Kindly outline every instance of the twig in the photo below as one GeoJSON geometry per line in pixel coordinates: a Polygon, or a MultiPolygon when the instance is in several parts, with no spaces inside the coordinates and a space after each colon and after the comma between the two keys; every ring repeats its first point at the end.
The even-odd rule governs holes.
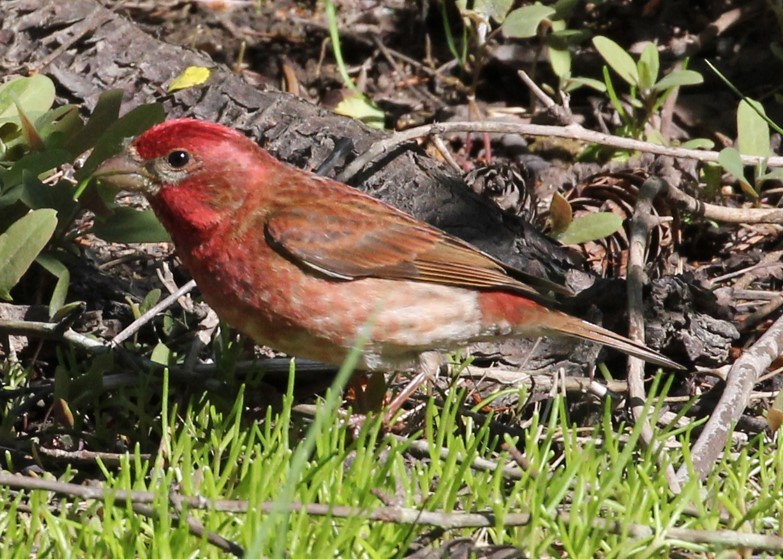
{"type": "MultiPolygon", "coordinates": [[[[293,502],[285,508],[291,512],[336,518],[365,518],[372,521],[435,527],[446,530],[470,528],[491,528],[497,526],[498,520],[496,514],[489,512],[438,512],[399,507],[380,507],[369,510],[346,506],[335,506],[315,503],[305,504],[293,502]]],[[[712,531],[668,528],[658,533],[649,526],[596,518],[588,519],[594,528],[617,534],[627,534],[636,539],[650,539],[657,536],[659,543],[664,538],[685,542],[710,544],[734,549],[739,547],[777,552],[783,551],[783,537],[728,530],[712,531]]],[[[109,490],[99,486],[86,486],[4,473],[0,472],[0,485],[15,489],[41,490],[86,500],[106,500],[110,495],[115,503],[130,503],[134,505],[146,505],[154,502],[157,493],[139,491],[109,490]]],[[[264,513],[281,510],[278,502],[264,502],[253,508],[246,500],[211,500],[201,497],[170,495],[170,502],[193,509],[238,513],[259,510],[264,513]]],[[[503,526],[524,526],[530,522],[531,514],[524,512],[511,512],[503,516],[503,526]]],[[[557,520],[570,524],[571,516],[568,511],[556,512],[557,520]]]]}
{"type": "MultiPolygon", "coordinates": [[[[92,354],[96,354],[109,351],[114,351],[130,360],[136,365],[150,369],[163,369],[165,365],[155,362],[150,359],[125,350],[119,347],[113,348],[100,340],[75,332],[69,328],[63,329],[62,323],[53,323],[29,321],[5,320],[0,320],[0,334],[20,335],[50,339],[61,339],[74,345],[92,354]]],[[[212,390],[222,388],[222,383],[211,377],[185,370],[179,367],[169,367],[171,377],[184,381],[193,382],[212,390]]]]}
{"type": "Polygon", "coordinates": [[[702,202],[681,191],[673,185],[669,184],[666,191],[666,196],[671,200],[681,209],[693,214],[717,221],[728,223],[746,224],[773,223],[779,224],[783,223],[783,209],[777,208],[731,208],[702,202]]]}
{"type": "Polygon", "coordinates": [[[62,339],[79,347],[89,350],[102,349],[106,347],[100,340],[78,333],[69,328],[63,329],[62,323],[54,323],[30,321],[10,320],[0,320],[0,333],[14,335],[35,337],[47,339],[62,339]]]}
{"type": "Polygon", "coordinates": [[[512,457],[519,467],[527,471],[532,479],[536,479],[540,473],[533,465],[524,455],[524,454],[511,444],[505,442],[500,446],[504,450],[512,457]]]}
{"type": "MultiPolygon", "coordinates": [[[[660,121],[659,130],[662,137],[667,141],[671,138],[673,125],[673,118],[679,95],[681,88],[677,86],[670,91],[661,107],[660,116],[660,121]]],[[[682,70],[685,66],[684,60],[678,60],[673,67],[672,72],[682,70]]]]}
{"type": "MultiPolygon", "coordinates": [[[[695,37],[688,37],[688,43],[682,48],[671,48],[667,50],[673,51],[673,55],[680,59],[687,58],[692,58],[702,51],[708,45],[712,45],[718,37],[734,26],[748,19],[762,9],[764,9],[765,3],[757,0],[753,2],[746,2],[741,7],[729,9],[714,20],[705,25],[703,30],[695,37]]],[[[681,40],[672,42],[678,46],[684,42],[681,40]]]]}
{"type": "MultiPolygon", "coordinates": [[[[53,458],[66,460],[69,462],[77,462],[95,463],[99,460],[105,464],[118,466],[122,463],[122,459],[127,455],[124,453],[113,453],[83,450],[75,451],[68,451],[60,449],[56,449],[39,446],[35,446],[36,450],[41,454],[53,458]]],[[[152,455],[148,454],[142,454],[138,456],[143,460],[149,460],[152,455]]]]}
{"type": "Polygon", "coordinates": [[[520,78],[531,91],[534,95],[544,106],[547,110],[558,105],[557,103],[542,90],[524,70],[519,70],[517,73],[520,78]]]}
{"type": "MultiPolygon", "coordinates": [[[[517,480],[521,479],[523,473],[519,468],[514,465],[501,466],[497,463],[487,459],[477,457],[472,459],[469,465],[472,469],[479,471],[486,471],[493,472],[500,469],[505,478],[513,480],[517,480]]],[[[426,441],[419,440],[413,441],[407,438],[397,435],[390,434],[389,436],[407,445],[414,455],[424,456],[428,458],[432,456],[432,446],[426,441]]],[[[314,405],[310,404],[298,404],[293,407],[293,411],[309,416],[314,416],[318,408],[314,405]]],[[[446,448],[441,448],[437,451],[441,457],[445,459],[449,457],[451,451],[446,448]]],[[[458,458],[458,462],[462,463],[461,458],[458,458]]]]}
{"type": "Polygon", "coordinates": [[[115,336],[110,343],[111,347],[117,347],[140,330],[146,324],[152,320],[163,310],[171,306],[181,297],[195,288],[196,286],[195,280],[191,279],[176,291],[163,299],[156,304],[129,325],[122,331],[115,336]]]}
{"type": "MultiPolygon", "coordinates": [[[[691,454],[694,475],[701,479],[706,476],[712,463],[723,453],[732,426],[742,415],[747,406],[752,389],[763,371],[783,353],[783,317],[781,317],[760,337],[758,341],[743,353],[731,367],[722,395],[698,439],[693,446],[691,454]]],[[[690,477],[687,467],[683,466],[677,473],[679,480],[684,481],[690,477]]]]}
{"type": "MultiPolygon", "coordinates": [[[[517,386],[526,386],[538,392],[549,392],[555,383],[555,378],[551,372],[530,372],[521,370],[492,367],[485,368],[474,365],[469,365],[459,372],[460,377],[474,378],[478,376],[500,383],[517,386]]],[[[600,397],[613,396],[626,393],[628,388],[626,380],[613,380],[602,383],[587,377],[566,376],[560,380],[565,392],[590,392],[600,397]]]]}
{"type": "Polygon", "coordinates": [[[767,268],[776,267],[780,267],[780,261],[778,260],[771,262],[767,261],[767,255],[780,255],[783,251],[775,251],[775,253],[768,253],[762,260],[756,264],[737,270],[728,273],[711,279],[708,283],[708,288],[712,288],[716,284],[736,277],[745,275],[751,272],[767,268]]]}
{"type": "Polygon", "coordinates": [[[781,296],[779,291],[751,289],[739,289],[735,286],[731,288],[731,295],[734,300],[768,301],[775,300],[781,296]]]}
{"type": "Polygon", "coordinates": [[[735,281],[733,285],[734,288],[744,289],[748,287],[756,281],[766,276],[768,278],[773,277],[783,270],[783,250],[767,251],[758,263],[761,266],[757,269],[748,269],[747,273],[735,281]],[[757,273],[761,268],[765,270],[766,274],[757,273]]]}
{"type": "Polygon", "coordinates": [[[534,95],[544,106],[547,112],[554,118],[556,123],[563,126],[574,123],[574,117],[569,107],[557,104],[553,99],[546,94],[524,70],[519,70],[517,74],[534,95]]]}
{"type": "MultiPolygon", "coordinates": [[[[205,538],[207,542],[224,551],[232,554],[237,557],[244,557],[245,553],[242,547],[214,532],[205,530],[202,524],[195,519],[184,514],[184,520],[188,528],[189,533],[199,538],[205,538]]],[[[153,520],[160,520],[160,515],[156,509],[147,504],[133,503],[132,508],[135,512],[153,520]]],[[[182,522],[182,516],[174,513],[173,518],[175,522],[182,522]]]]}
{"type": "MultiPolygon", "coordinates": [[[[505,466],[501,466],[497,463],[484,458],[476,457],[470,461],[470,468],[477,471],[493,472],[499,470],[501,471],[504,478],[515,481],[521,479],[524,472],[517,465],[511,464],[505,466]]],[[[429,459],[432,455],[431,445],[427,441],[421,440],[412,441],[404,437],[396,435],[390,435],[394,438],[407,445],[409,450],[415,455],[429,459]]],[[[438,453],[442,459],[447,460],[453,451],[447,448],[440,448],[438,453]]],[[[460,463],[464,462],[459,456],[456,461],[460,463]]]]}
{"type": "MultiPolygon", "coordinates": [[[[628,262],[627,285],[629,323],[629,338],[644,343],[645,337],[642,291],[645,280],[644,266],[648,240],[651,229],[656,226],[653,207],[654,198],[665,188],[665,181],[658,177],[652,176],[641,185],[632,218],[628,262]]],[[[670,490],[674,493],[679,493],[681,488],[672,465],[663,463],[665,454],[661,452],[660,445],[655,443],[653,429],[644,413],[647,399],[644,384],[644,364],[641,359],[629,356],[628,361],[628,380],[630,408],[635,421],[642,424],[641,437],[645,445],[652,447],[657,460],[663,467],[670,490]]]]}
{"type": "Polygon", "coordinates": [[[447,163],[457,172],[462,173],[463,170],[453,156],[443,140],[440,136],[433,136],[432,140],[435,147],[442,156],[447,163]]]}
{"type": "Polygon", "coordinates": [[[772,314],[778,311],[783,305],[783,296],[778,296],[778,297],[768,302],[744,318],[737,328],[741,332],[746,332],[768,318],[772,314]]]}
{"type": "MultiPolygon", "coordinates": [[[[576,124],[565,126],[550,126],[521,123],[486,121],[453,121],[455,122],[436,123],[394,133],[390,136],[376,142],[362,155],[349,164],[338,176],[338,181],[347,182],[367,165],[402,144],[412,140],[432,135],[466,132],[512,134],[566,138],[629,150],[646,152],[667,156],[693,159],[706,162],[717,162],[719,154],[714,151],[687,149],[660,145],[633,139],[619,137],[588,130],[576,124]]],[[[741,155],[743,165],[754,165],[763,160],[770,167],[783,167],[783,157],[779,156],[767,158],[741,155]]],[[[783,221],[783,210],[779,210],[781,215],[783,221]]]]}

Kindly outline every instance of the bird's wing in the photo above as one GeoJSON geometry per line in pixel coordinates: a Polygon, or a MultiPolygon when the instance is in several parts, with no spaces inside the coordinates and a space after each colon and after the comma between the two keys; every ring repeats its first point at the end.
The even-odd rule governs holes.
{"type": "MultiPolygon", "coordinates": [[[[468,244],[368,196],[358,194],[338,206],[328,199],[315,197],[293,207],[274,210],[268,217],[265,226],[265,236],[274,248],[295,262],[332,277],[349,280],[367,277],[421,281],[478,289],[504,289],[522,293],[532,297],[541,298],[541,292],[516,278],[527,277],[524,273],[514,270],[468,244]]],[[[540,289],[564,292],[564,287],[536,278],[532,281],[540,289]]]]}

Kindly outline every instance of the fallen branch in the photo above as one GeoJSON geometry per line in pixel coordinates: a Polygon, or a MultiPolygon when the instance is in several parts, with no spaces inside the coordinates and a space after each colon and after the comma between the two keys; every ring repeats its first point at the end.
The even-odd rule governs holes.
{"type": "MultiPolygon", "coordinates": [[[[499,519],[494,512],[455,512],[427,511],[410,508],[387,506],[367,510],[353,507],[310,503],[292,503],[285,508],[290,512],[334,518],[365,518],[369,521],[436,527],[445,530],[472,528],[496,528],[499,519]]],[[[588,520],[594,528],[616,534],[626,534],[636,539],[645,540],[655,539],[657,545],[673,545],[683,542],[707,544],[733,549],[744,548],[774,552],[783,552],[783,537],[771,535],[754,534],[732,530],[709,531],[678,528],[667,528],[658,532],[650,526],[597,518],[593,518],[588,520]]],[[[99,486],[86,486],[4,473],[0,473],[0,485],[15,489],[46,491],[87,500],[106,500],[110,495],[114,503],[130,503],[133,509],[153,503],[156,497],[156,493],[141,491],[109,490],[99,486]]],[[[236,513],[245,513],[254,508],[245,500],[211,500],[201,497],[187,497],[172,492],[169,499],[174,507],[236,513]]],[[[528,525],[531,518],[530,512],[510,512],[502,516],[502,524],[507,527],[528,525]]],[[[281,510],[279,504],[273,501],[258,504],[257,509],[264,513],[281,510]]],[[[560,522],[568,525],[571,521],[571,514],[567,511],[560,511],[555,514],[560,522]]]]}
{"type": "MultiPolygon", "coordinates": [[[[641,184],[632,219],[628,263],[627,286],[629,324],[629,334],[630,339],[644,343],[645,339],[642,292],[645,281],[644,265],[646,261],[647,245],[650,231],[656,226],[661,219],[654,216],[653,202],[657,195],[665,189],[666,183],[661,178],[652,176],[641,184]]],[[[642,424],[641,431],[641,439],[647,447],[653,447],[654,455],[662,467],[670,489],[674,493],[680,493],[681,487],[672,464],[663,462],[666,455],[661,449],[661,444],[656,445],[653,429],[645,412],[647,399],[644,384],[644,363],[641,359],[628,356],[628,375],[629,405],[635,421],[642,424]]]]}
{"type": "MultiPolygon", "coordinates": [[[[783,353],[783,317],[781,317],[748,349],[735,362],[730,369],[722,395],[699,437],[693,446],[691,454],[694,475],[701,479],[705,478],[711,466],[723,453],[732,427],[742,415],[747,406],[753,388],[763,371],[783,353]]],[[[683,483],[690,475],[685,465],[676,474],[683,483]]]]}
{"type": "Polygon", "coordinates": [[[674,202],[681,209],[693,214],[724,223],[751,224],[768,223],[783,224],[783,209],[777,208],[731,208],[702,202],[669,184],[666,190],[667,197],[674,202]]]}
{"type": "MultiPolygon", "coordinates": [[[[511,134],[566,138],[633,151],[637,151],[672,157],[693,159],[704,162],[717,162],[719,153],[714,151],[689,149],[665,146],[633,139],[620,137],[588,130],[576,124],[565,126],[551,126],[522,123],[486,121],[453,121],[422,126],[395,133],[388,137],[377,141],[364,153],[349,164],[338,176],[338,180],[345,182],[358,173],[367,165],[402,144],[415,139],[451,133],[469,132],[511,134]]],[[[763,160],[768,167],[783,167],[783,157],[779,156],[767,158],[741,155],[743,165],[755,165],[763,160]]]]}
{"type": "Polygon", "coordinates": [[[150,322],[160,313],[171,306],[181,297],[193,290],[196,286],[196,282],[192,279],[174,292],[157,303],[115,336],[109,344],[113,347],[118,347],[126,340],[135,334],[145,325],[150,322]]]}

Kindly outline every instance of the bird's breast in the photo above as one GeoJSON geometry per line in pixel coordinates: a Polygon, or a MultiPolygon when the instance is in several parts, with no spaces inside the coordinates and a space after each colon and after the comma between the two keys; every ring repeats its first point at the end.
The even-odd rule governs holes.
{"type": "Polygon", "coordinates": [[[351,280],[335,280],[296,265],[263,242],[263,237],[237,239],[232,243],[211,241],[180,255],[196,281],[206,301],[227,323],[253,338],[257,342],[293,355],[339,364],[360,336],[366,337],[365,368],[392,368],[413,362],[421,352],[432,349],[443,350],[451,349],[494,332],[482,321],[482,309],[477,291],[432,283],[374,278],[351,280]]]}

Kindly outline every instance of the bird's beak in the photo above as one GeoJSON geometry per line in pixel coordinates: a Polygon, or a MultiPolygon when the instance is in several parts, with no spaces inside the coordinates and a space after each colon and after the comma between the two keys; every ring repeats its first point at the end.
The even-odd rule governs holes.
{"type": "Polygon", "coordinates": [[[119,155],[107,160],[97,168],[93,175],[104,183],[111,185],[124,190],[143,192],[150,192],[154,189],[152,181],[152,176],[143,163],[134,157],[135,154],[131,151],[125,151],[119,155]]]}

